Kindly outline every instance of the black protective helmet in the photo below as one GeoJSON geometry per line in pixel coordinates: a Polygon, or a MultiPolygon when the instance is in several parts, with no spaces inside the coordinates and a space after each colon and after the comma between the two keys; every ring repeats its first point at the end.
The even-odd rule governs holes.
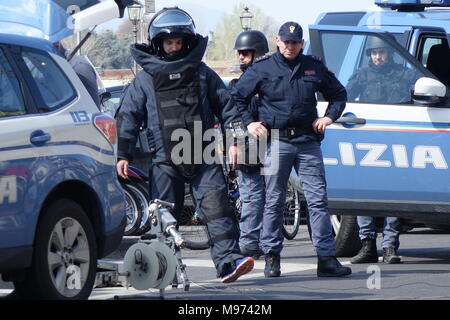
{"type": "Polygon", "coordinates": [[[390,45],[384,40],[378,37],[372,36],[370,36],[367,41],[366,46],[366,55],[369,56],[370,56],[372,49],[383,48],[385,48],[389,50],[390,52],[391,48],[390,45]]]}
{"type": "Polygon", "coordinates": [[[161,45],[162,39],[169,38],[177,38],[179,37],[185,39],[183,47],[185,53],[192,49],[194,39],[196,35],[195,24],[191,16],[185,11],[177,7],[167,7],[169,8],[164,8],[155,14],[149,23],[148,35],[148,39],[153,50],[159,55],[163,56],[165,52],[161,52],[161,45]]]}
{"type": "Polygon", "coordinates": [[[247,30],[249,31],[244,31],[239,34],[236,39],[234,49],[237,50],[253,50],[257,54],[263,55],[269,51],[268,42],[265,36],[262,32],[255,30],[247,30]]]}

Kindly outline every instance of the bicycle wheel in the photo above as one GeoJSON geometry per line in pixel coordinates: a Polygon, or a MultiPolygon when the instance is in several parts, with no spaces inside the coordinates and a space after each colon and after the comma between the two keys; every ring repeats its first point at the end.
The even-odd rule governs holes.
{"type": "Polygon", "coordinates": [[[124,232],[124,236],[130,236],[135,235],[139,228],[141,224],[142,218],[144,211],[144,207],[145,203],[141,202],[146,199],[141,199],[140,194],[141,194],[139,186],[133,183],[121,183],[123,189],[125,194],[125,199],[127,223],[124,232]]]}
{"type": "Polygon", "coordinates": [[[283,219],[283,225],[282,230],[284,237],[288,240],[294,239],[298,232],[300,224],[300,217],[302,210],[306,210],[306,201],[302,198],[300,193],[295,189],[291,183],[288,183],[286,202],[284,210],[283,219]]]}
{"type": "Polygon", "coordinates": [[[210,248],[210,242],[208,234],[206,225],[198,215],[196,214],[195,207],[191,206],[185,206],[179,220],[179,231],[182,235],[186,242],[186,247],[192,250],[204,250],[210,248]]]}
{"type": "Polygon", "coordinates": [[[140,207],[142,211],[142,217],[141,222],[139,227],[136,231],[134,235],[139,236],[144,234],[148,232],[151,228],[151,222],[149,218],[149,214],[148,210],[150,198],[148,188],[148,183],[144,182],[139,182],[134,184],[135,188],[136,188],[135,193],[137,199],[140,207]]]}

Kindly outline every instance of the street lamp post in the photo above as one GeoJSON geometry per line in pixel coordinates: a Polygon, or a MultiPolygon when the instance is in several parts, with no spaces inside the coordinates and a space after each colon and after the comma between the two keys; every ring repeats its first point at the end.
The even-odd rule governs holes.
{"type": "Polygon", "coordinates": [[[251,23],[253,18],[253,14],[250,12],[248,7],[246,6],[242,12],[240,16],[240,19],[242,28],[244,31],[251,30],[251,23]]]}
{"type": "MultiPolygon", "coordinates": [[[[137,41],[138,25],[141,21],[143,17],[144,9],[143,11],[143,6],[140,4],[134,4],[132,5],[127,7],[128,13],[128,17],[132,24],[133,24],[134,42],[136,45],[137,41]]],[[[135,76],[137,73],[137,63],[135,60],[134,63],[133,69],[135,76]]]]}

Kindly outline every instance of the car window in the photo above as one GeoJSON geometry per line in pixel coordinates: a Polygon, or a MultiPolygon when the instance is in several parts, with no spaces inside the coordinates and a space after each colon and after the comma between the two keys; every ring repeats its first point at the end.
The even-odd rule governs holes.
{"type": "Polygon", "coordinates": [[[450,87],[450,62],[449,58],[450,54],[450,51],[447,39],[440,37],[433,37],[423,37],[421,41],[420,49],[419,54],[419,58],[422,64],[437,77],[437,79],[443,83],[448,87],[450,87]]]}
{"type": "Polygon", "coordinates": [[[322,41],[325,61],[328,67],[335,72],[337,77],[347,90],[349,102],[388,104],[399,104],[412,103],[412,91],[415,81],[424,75],[414,66],[409,63],[395,48],[381,38],[373,35],[344,33],[324,32],[322,36],[322,41]]]}
{"type": "Polygon", "coordinates": [[[30,72],[37,90],[34,90],[38,96],[38,108],[46,111],[52,111],[65,105],[76,97],[76,92],[63,72],[51,58],[47,55],[24,47],[22,51],[22,56],[26,66],[30,72]]]}
{"type": "Polygon", "coordinates": [[[115,92],[111,92],[111,96],[112,97],[107,100],[102,102],[102,111],[105,112],[109,113],[110,115],[114,117],[119,106],[123,92],[124,91],[113,91],[115,92]]]}
{"type": "Polygon", "coordinates": [[[423,43],[420,54],[419,54],[422,65],[424,65],[425,68],[427,65],[428,58],[431,47],[438,44],[442,44],[443,43],[443,39],[437,38],[424,38],[423,41],[423,43]]]}
{"type": "Polygon", "coordinates": [[[120,103],[121,98],[123,93],[122,91],[116,91],[118,92],[113,92],[111,95],[111,99],[108,100],[114,103],[115,107],[114,111],[116,111],[120,103]]]}
{"type": "Polygon", "coordinates": [[[25,106],[23,98],[21,91],[19,82],[16,76],[4,54],[4,53],[0,48],[0,118],[10,116],[25,114],[25,106]]]}

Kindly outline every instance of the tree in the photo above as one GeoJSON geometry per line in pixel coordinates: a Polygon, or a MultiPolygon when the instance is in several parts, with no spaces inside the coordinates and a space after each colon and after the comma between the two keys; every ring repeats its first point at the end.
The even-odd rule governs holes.
{"type": "MultiPolygon", "coordinates": [[[[100,33],[93,32],[89,39],[85,43],[82,48],[82,54],[87,56],[94,66],[101,69],[128,69],[132,68],[133,60],[130,53],[130,47],[133,37],[131,33],[114,33],[110,30],[107,30],[100,33]]],[[[71,51],[76,47],[76,35],[64,40],[63,43],[66,48],[71,51]]],[[[86,33],[82,33],[82,39],[85,34],[86,33]]]]}
{"type": "MultiPolygon", "coordinates": [[[[236,60],[236,52],[233,50],[236,37],[242,30],[240,23],[240,15],[246,5],[242,4],[235,5],[232,14],[227,14],[223,15],[222,20],[219,22],[214,31],[210,32],[210,42],[208,46],[208,50],[206,55],[206,59],[211,60],[236,60]]],[[[257,7],[252,7],[251,10],[253,14],[252,29],[262,31],[266,36],[269,43],[269,48],[272,53],[275,49],[275,37],[277,33],[277,22],[272,18],[262,13],[262,10],[257,7]]]]}

